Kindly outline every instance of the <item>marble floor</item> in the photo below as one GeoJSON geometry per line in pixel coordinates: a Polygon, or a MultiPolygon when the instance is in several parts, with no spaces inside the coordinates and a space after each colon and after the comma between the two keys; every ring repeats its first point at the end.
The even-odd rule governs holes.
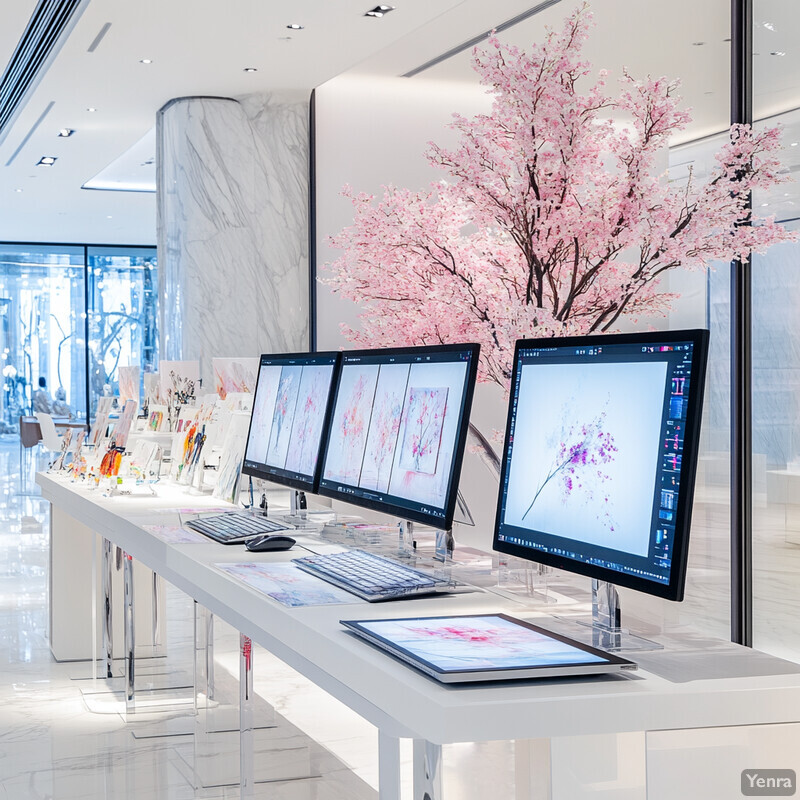
{"type": "MultiPolygon", "coordinates": [[[[30,453],[22,473],[17,438],[0,435],[0,800],[86,800],[124,798],[221,800],[240,796],[237,786],[204,777],[205,788],[194,788],[195,739],[191,734],[195,721],[184,698],[166,713],[140,713],[125,721],[119,697],[103,691],[94,695],[88,665],[54,662],[48,647],[48,505],[40,497],[34,481],[35,469],[46,467],[46,454],[30,453]]],[[[263,650],[256,649],[254,683],[261,710],[273,726],[257,742],[258,777],[272,780],[257,785],[257,796],[289,800],[371,800],[378,796],[377,730],[263,650]]],[[[728,627],[728,586],[727,507],[724,487],[701,486],[698,492],[686,603],[672,604],[634,597],[639,616],[650,616],[661,629],[688,627],[725,637],[728,627]]],[[[786,507],[760,501],[755,511],[755,584],[756,644],[763,650],[798,661],[800,656],[800,546],[785,541],[786,507]]],[[[514,743],[479,743],[448,746],[444,753],[445,797],[466,800],[514,796],[514,743]]],[[[191,671],[193,606],[189,598],[168,587],[168,653],[166,671],[191,671]]],[[[237,633],[218,623],[215,656],[219,684],[236,694],[237,633]]],[[[403,742],[403,798],[410,798],[411,742],[403,742]]],[[[219,753],[227,773],[236,769],[235,739],[227,738],[219,753]]]]}
{"type": "MultiPolygon", "coordinates": [[[[218,799],[239,797],[239,786],[225,786],[223,780],[202,777],[206,788],[194,788],[195,741],[190,732],[194,723],[186,696],[168,706],[169,712],[151,713],[145,700],[135,716],[124,720],[121,698],[105,691],[103,680],[92,684],[89,664],[56,663],[48,647],[48,504],[42,500],[35,485],[35,470],[47,467],[46,453],[31,453],[21,474],[17,437],[0,435],[0,800],[110,800],[114,798],[146,798],[150,800],[218,799]]],[[[254,654],[254,688],[266,715],[276,726],[257,739],[256,778],[271,781],[256,784],[256,796],[288,800],[372,800],[378,796],[377,730],[259,647],[254,654]]],[[[513,753],[511,743],[449,745],[445,750],[444,786],[447,796],[467,800],[513,794],[513,753]],[[465,769],[476,762],[493,765],[491,771],[465,769]]],[[[190,599],[169,586],[167,592],[167,670],[191,672],[193,607],[190,599]]],[[[218,621],[214,640],[218,683],[236,687],[238,635],[218,621]]],[[[403,742],[403,797],[411,797],[411,742],[403,742]]],[[[231,748],[222,772],[226,774],[237,768],[236,738],[227,737],[221,751],[231,748]]]]}

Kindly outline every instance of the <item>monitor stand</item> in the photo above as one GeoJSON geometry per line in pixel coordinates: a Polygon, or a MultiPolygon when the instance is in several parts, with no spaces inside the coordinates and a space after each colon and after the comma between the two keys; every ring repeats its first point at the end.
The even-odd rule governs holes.
{"type": "Polygon", "coordinates": [[[302,490],[290,489],[290,508],[288,516],[284,517],[287,521],[298,524],[307,522],[307,502],[305,494],[302,490]]]}
{"type": "Polygon", "coordinates": [[[655,650],[663,649],[663,645],[632,633],[621,625],[621,608],[619,595],[615,586],[608,582],[592,579],[592,621],[572,620],[577,624],[591,629],[591,645],[612,652],[655,650]]]}
{"type": "Polygon", "coordinates": [[[400,520],[398,527],[398,556],[405,558],[410,558],[415,555],[416,545],[414,538],[414,521],[400,520]]]}

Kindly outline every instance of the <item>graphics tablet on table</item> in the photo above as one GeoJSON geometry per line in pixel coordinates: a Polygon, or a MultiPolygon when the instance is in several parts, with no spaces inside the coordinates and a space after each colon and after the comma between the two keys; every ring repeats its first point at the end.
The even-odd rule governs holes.
{"type": "Polygon", "coordinates": [[[364,620],[342,620],[341,624],[357,635],[443,683],[563,677],[614,673],[637,668],[633,662],[503,614],[364,620]]]}

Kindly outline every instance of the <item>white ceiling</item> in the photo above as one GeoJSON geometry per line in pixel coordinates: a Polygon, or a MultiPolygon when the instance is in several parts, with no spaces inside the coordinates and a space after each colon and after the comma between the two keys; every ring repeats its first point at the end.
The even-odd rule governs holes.
{"type": "MultiPolygon", "coordinates": [[[[229,0],[225,4],[208,0],[135,0],[92,0],[0,147],[0,240],[85,241],[116,243],[153,243],[155,239],[155,203],[153,194],[81,190],[81,186],[133,148],[153,127],[156,111],[170,98],[191,95],[238,96],[256,91],[293,90],[306,94],[314,87],[342,73],[400,75],[485,30],[492,28],[535,5],[537,0],[396,0],[397,9],[379,20],[362,16],[375,3],[365,0],[229,0]],[[50,102],[53,108],[10,165],[4,166],[50,102]],[[93,54],[86,50],[107,21],[111,29],[93,54]],[[59,157],[53,168],[34,166],[44,154],[59,157]],[[76,129],[74,137],[59,140],[55,134],[63,126],[76,129]],[[306,25],[303,31],[286,30],[292,21],[306,25]],[[243,73],[244,67],[257,67],[258,73],[243,73]]],[[[635,75],[668,75],[682,78],[685,102],[694,108],[695,121],[688,138],[725,128],[728,118],[729,65],[728,22],[730,0],[593,0],[597,26],[585,50],[590,60],[617,73],[625,66],[635,75]]],[[[756,113],[773,113],[800,105],[800,40],[800,3],[783,0],[756,0],[756,113]]],[[[35,5],[35,0],[7,0],[0,9],[0,62],[5,65],[35,5]]],[[[541,38],[544,24],[558,25],[575,2],[564,0],[506,32],[503,38],[521,46],[541,38]]],[[[475,81],[465,52],[410,80],[475,81]]]]}

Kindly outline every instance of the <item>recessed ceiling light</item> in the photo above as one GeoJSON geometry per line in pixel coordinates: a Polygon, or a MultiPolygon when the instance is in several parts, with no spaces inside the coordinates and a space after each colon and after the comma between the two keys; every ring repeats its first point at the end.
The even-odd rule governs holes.
{"type": "Polygon", "coordinates": [[[23,189],[21,188],[15,188],[14,192],[15,191],[17,193],[22,193],[23,191],[23,189]]]}
{"type": "Polygon", "coordinates": [[[799,142],[793,142],[789,145],[793,147],[794,147],[798,146],[799,142]]]}
{"type": "Polygon", "coordinates": [[[769,22],[763,22],[763,27],[771,31],[775,31],[775,27],[773,23],[769,22]]]}
{"type": "Polygon", "coordinates": [[[142,59],[140,59],[139,63],[146,65],[153,64],[152,59],[146,58],[142,59]]]}
{"type": "Polygon", "coordinates": [[[783,51],[772,51],[771,50],[770,55],[775,56],[785,56],[787,52],[783,51]]]}
{"type": "Polygon", "coordinates": [[[395,7],[386,5],[379,5],[369,10],[364,15],[368,17],[380,18],[391,11],[396,9],[395,7]]]}
{"type": "Polygon", "coordinates": [[[106,217],[107,219],[111,219],[114,217],[111,215],[107,215],[106,217]]]}
{"type": "Polygon", "coordinates": [[[36,165],[53,166],[57,159],[58,158],[49,156],[42,156],[36,165]]]}
{"type": "Polygon", "coordinates": [[[75,129],[65,128],[61,128],[58,133],[58,137],[62,138],[66,138],[70,137],[75,133],[75,129]]]}
{"type": "Polygon", "coordinates": [[[768,207],[769,205],[770,204],[766,202],[761,204],[761,207],[768,207]]]}
{"type": "Polygon", "coordinates": [[[97,109],[94,107],[89,107],[85,110],[87,110],[87,112],[92,113],[96,112],[97,109]]]}
{"type": "Polygon", "coordinates": [[[249,68],[245,68],[242,70],[246,73],[254,73],[258,71],[257,68],[253,67],[247,67],[249,68]]]}
{"type": "Polygon", "coordinates": [[[300,24],[296,23],[291,23],[293,24],[288,24],[286,27],[291,30],[303,30],[304,26],[300,24]]]}

